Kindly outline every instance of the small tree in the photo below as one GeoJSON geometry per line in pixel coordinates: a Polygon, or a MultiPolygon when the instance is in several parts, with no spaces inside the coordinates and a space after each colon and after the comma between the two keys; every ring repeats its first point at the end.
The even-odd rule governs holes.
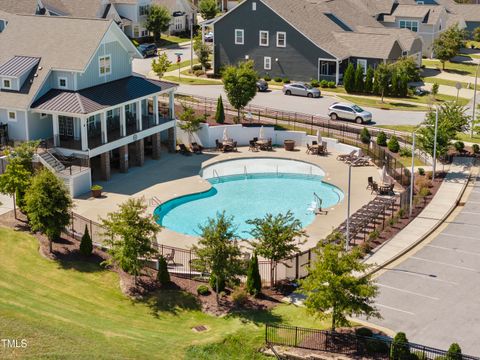
{"type": "Polygon", "coordinates": [[[410,360],[411,356],[408,344],[408,340],[404,332],[400,332],[395,335],[395,336],[391,345],[390,354],[390,359],[393,360],[410,360]]]}
{"type": "Polygon", "coordinates": [[[250,233],[255,240],[251,243],[257,254],[271,261],[270,282],[271,286],[274,287],[275,278],[274,273],[277,262],[286,258],[298,251],[298,245],[302,243],[306,237],[306,233],[302,228],[301,222],[293,216],[292,212],[289,211],[285,214],[278,214],[276,215],[268,214],[263,218],[258,218],[251,220],[247,220],[247,224],[254,226],[250,233]]]}
{"type": "Polygon", "coordinates": [[[208,20],[213,19],[216,15],[218,12],[217,0],[200,0],[199,4],[198,5],[198,9],[203,19],[208,20]]]}
{"type": "Polygon", "coordinates": [[[439,84],[435,82],[435,83],[432,84],[431,93],[435,100],[436,95],[438,94],[439,88],[439,84]]]}
{"type": "Polygon", "coordinates": [[[449,360],[462,360],[462,353],[461,348],[458,343],[452,343],[449,348],[446,355],[446,359],[449,360]]]}
{"type": "Polygon", "coordinates": [[[360,139],[363,144],[370,144],[371,139],[371,135],[366,127],[365,127],[361,130],[360,135],[360,139]]]}
{"type": "Polygon", "coordinates": [[[137,199],[131,198],[119,205],[119,211],[108,213],[106,218],[101,220],[102,226],[105,230],[104,234],[107,239],[105,242],[108,248],[108,252],[111,256],[104,263],[108,265],[117,265],[124,271],[134,276],[134,281],[136,285],[137,276],[140,274],[144,263],[144,259],[152,256],[157,253],[151,244],[156,241],[156,236],[161,229],[151,216],[147,216],[146,212],[147,208],[143,199],[137,199]]]}
{"type": "Polygon", "coordinates": [[[238,112],[238,119],[240,122],[241,115],[241,111],[253,98],[256,95],[257,87],[256,83],[258,78],[258,74],[253,67],[253,61],[248,61],[246,62],[242,62],[237,66],[228,66],[223,73],[223,80],[225,92],[230,103],[238,112]]]}
{"type": "Polygon", "coordinates": [[[169,275],[167,263],[166,259],[162,256],[161,255],[158,259],[158,264],[159,268],[157,274],[157,280],[161,285],[165,285],[169,284],[171,280],[169,275]]]}
{"type": "Polygon", "coordinates": [[[408,94],[408,78],[406,74],[402,73],[401,72],[399,79],[397,87],[397,96],[402,97],[406,97],[408,94]]]}
{"type": "Polygon", "coordinates": [[[220,124],[223,124],[225,120],[225,114],[224,109],[222,96],[220,95],[217,101],[217,104],[215,118],[216,122],[220,124]]]}
{"type": "Polygon", "coordinates": [[[49,251],[52,252],[52,242],[60,237],[61,232],[70,223],[70,211],[72,207],[72,201],[67,189],[61,180],[48,170],[44,169],[34,176],[30,186],[25,196],[25,208],[27,212],[32,231],[39,231],[45,234],[49,241],[49,251]]]}
{"type": "Polygon", "coordinates": [[[343,79],[343,83],[345,90],[347,93],[351,93],[355,91],[355,69],[353,63],[349,63],[346,70],[345,71],[343,79]]]}
{"type": "Polygon", "coordinates": [[[433,48],[434,56],[439,59],[442,64],[442,68],[444,71],[446,61],[450,60],[450,59],[459,54],[460,51],[464,44],[466,36],[466,31],[459,28],[458,24],[450,27],[440,34],[440,36],[435,40],[433,44],[433,48]]]}
{"type": "Polygon", "coordinates": [[[396,153],[400,150],[400,145],[396,136],[395,135],[391,135],[393,136],[388,140],[387,145],[388,148],[391,152],[396,153]]]}
{"type": "Polygon", "coordinates": [[[386,146],[387,144],[387,137],[385,133],[386,132],[381,131],[377,136],[377,145],[382,146],[386,146]]]}
{"type": "Polygon", "coordinates": [[[480,27],[476,27],[472,32],[472,36],[473,40],[479,42],[480,40],[480,27]]]}
{"type": "Polygon", "coordinates": [[[148,15],[145,23],[145,27],[149,32],[153,33],[156,41],[160,40],[161,34],[169,29],[171,18],[169,10],[164,6],[156,5],[154,4],[150,6],[148,15]]]}
{"type": "Polygon", "coordinates": [[[261,293],[261,286],[262,288],[261,279],[258,263],[258,258],[255,252],[250,261],[248,266],[247,273],[246,291],[251,295],[256,296],[261,293]]]}
{"type": "Polygon", "coordinates": [[[172,63],[168,58],[167,54],[163,51],[158,57],[158,59],[154,59],[152,62],[152,66],[151,64],[152,69],[158,77],[160,79],[162,78],[164,74],[172,63]]]}
{"type": "Polygon", "coordinates": [[[375,83],[375,87],[381,96],[381,100],[383,103],[384,99],[384,96],[388,89],[390,82],[391,75],[391,71],[388,65],[383,63],[380,63],[377,67],[375,71],[374,79],[375,83]]]}
{"type": "Polygon", "coordinates": [[[89,232],[87,225],[85,225],[85,228],[83,236],[82,236],[79,249],[81,254],[85,256],[89,256],[92,254],[93,248],[92,240],[90,235],[89,232]]]}
{"type": "Polygon", "coordinates": [[[389,90],[390,90],[389,92],[391,96],[398,96],[399,80],[398,72],[395,70],[393,70],[391,74],[391,85],[389,90]]]}
{"type": "Polygon", "coordinates": [[[364,71],[363,67],[359,64],[358,64],[355,72],[355,76],[354,87],[356,92],[360,93],[364,92],[365,88],[364,79],[364,71]]]}
{"type": "Polygon", "coordinates": [[[232,217],[227,217],[224,212],[217,214],[216,218],[208,218],[206,225],[200,226],[201,234],[201,238],[193,248],[198,258],[198,267],[203,271],[209,272],[214,283],[217,303],[219,300],[219,292],[221,288],[221,283],[234,284],[238,282],[238,276],[244,273],[243,263],[241,257],[241,253],[235,238],[235,230],[232,217]]]}
{"type": "Polygon", "coordinates": [[[196,55],[199,61],[202,66],[203,70],[207,69],[210,53],[210,47],[202,41],[201,36],[197,37],[196,37],[193,48],[196,55]]]}
{"type": "Polygon", "coordinates": [[[183,111],[179,116],[180,120],[182,121],[179,125],[180,129],[187,133],[190,142],[194,133],[198,132],[201,128],[201,123],[205,120],[205,116],[197,116],[193,108],[182,103],[183,111]]]}
{"type": "Polygon", "coordinates": [[[372,93],[373,91],[373,86],[374,70],[370,65],[367,69],[367,71],[365,81],[365,92],[368,93],[372,93]]]}
{"type": "Polygon", "coordinates": [[[362,255],[358,246],[350,251],[345,251],[345,240],[343,235],[339,233],[333,233],[324,241],[320,242],[316,250],[317,258],[309,268],[309,274],[306,279],[300,281],[300,293],[306,296],[304,303],[309,312],[320,318],[331,316],[331,327],[333,332],[339,326],[348,325],[347,316],[364,315],[368,317],[381,317],[373,304],[378,291],[370,276],[356,276],[355,273],[364,273],[369,267],[362,262],[362,255]]]}

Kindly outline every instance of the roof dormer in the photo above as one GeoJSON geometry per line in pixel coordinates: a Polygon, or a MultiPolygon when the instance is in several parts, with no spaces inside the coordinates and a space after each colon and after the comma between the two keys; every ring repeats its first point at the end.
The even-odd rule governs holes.
{"type": "Polygon", "coordinates": [[[29,76],[33,69],[39,64],[40,58],[36,57],[22,56],[14,56],[6,62],[0,65],[0,89],[5,90],[16,91],[20,91],[25,81],[29,76]]]}

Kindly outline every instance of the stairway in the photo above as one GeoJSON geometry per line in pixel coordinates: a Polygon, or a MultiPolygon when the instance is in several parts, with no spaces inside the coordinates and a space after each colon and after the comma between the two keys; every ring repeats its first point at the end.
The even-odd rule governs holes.
{"type": "Polygon", "coordinates": [[[39,154],[42,163],[56,172],[60,172],[64,170],[65,170],[65,166],[56,158],[50,153],[46,151],[44,152],[39,154]]]}

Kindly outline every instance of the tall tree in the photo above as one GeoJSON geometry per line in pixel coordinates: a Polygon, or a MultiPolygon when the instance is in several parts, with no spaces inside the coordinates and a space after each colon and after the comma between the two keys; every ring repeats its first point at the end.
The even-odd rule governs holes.
{"type": "Polygon", "coordinates": [[[244,268],[240,248],[235,240],[236,236],[232,217],[227,217],[224,211],[217,214],[216,218],[208,218],[207,223],[200,226],[201,234],[201,238],[193,249],[198,257],[198,265],[201,270],[209,272],[212,279],[214,279],[217,304],[218,304],[220,287],[221,283],[233,284],[237,282],[238,276],[244,274],[244,268]]]}
{"type": "Polygon", "coordinates": [[[375,83],[375,87],[381,96],[381,100],[383,103],[384,99],[384,96],[388,89],[390,82],[391,74],[391,70],[390,68],[387,64],[381,63],[376,67],[374,78],[375,83]]]}
{"type": "Polygon", "coordinates": [[[167,31],[169,28],[171,20],[171,17],[168,9],[164,6],[156,5],[154,4],[150,6],[148,15],[145,24],[146,29],[154,34],[154,38],[157,42],[161,37],[161,33],[167,31]]]}
{"type": "Polygon", "coordinates": [[[460,50],[464,45],[466,37],[466,31],[459,28],[458,24],[450,27],[440,34],[440,36],[435,40],[433,44],[433,48],[434,56],[439,59],[442,64],[442,68],[444,71],[446,61],[450,60],[450,59],[459,54],[460,50]]]}
{"type": "Polygon", "coordinates": [[[355,91],[355,69],[353,63],[349,63],[346,70],[345,71],[343,79],[343,84],[345,89],[347,93],[350,93],[355,91]]]}
{"type": "Polygon", "coordinates": [[[261,278],[259,270],[258,258],[255,252],[250,260],[247,271],[246,291],[250,294],[256,296],[261,293],[261,289],[262,285],[261,282],[261,278]]]}
{"type": "Polygon", "coordinates": [[[301,221],[293,217],[293,212],[289,211],[285,214],[278,214],[276,215],[268,214],[263,218],[259,218],[247,220],[247,224],[254,226],[250,232],[254,240],[251,243],[257,254],[271,261],[270,276],[270,283],[273,288],[275,281],[275,268],[278,262],[290,256],[299,251],[298,245],[302,244],[306,239],[306,233],[302,228],[301,221]]]}
{"type": "Polygon", "coordinates": [[[241,118],[241,111],[253,98],[257,92],[257,87],[256,83],[258,78],[258,74],[253,67],[253,61],[246,61],[238,64],[238,66],[229,66],[224,70],[222,78],[223,78],[224,88],[230,103],[238,112],[238,122],[241,118]]]}
{"type": "Polygon", "coordinates": [[[373,82],[374,74],[374,70],[370,65],[367,69],[367,71],[365,81],[365,92],[368,93],[372,93],[373,89],[373,82]]]}
{"type": "Polygon", "coordinates": [[[217,104],[215,118],[216,122],[220,124],[223,124],[225,120],[225,114],[224,109],[222,96],[220,95],[217,101],[217,104]]]}
{"type": "Polygon", "coordinates": [[[199,61],[202,66],[203,70],[206,70],[208,64],[210,53],[210,47],[202,41],[201,36],[197,36],[195,40],[193,48],[196,55],[199,61]]]}
{"type": "Polygon", "coordinates": [[[108,265],[117,265],[126,272],[134,276],[135,283],[144,263],[143,258],[148,258],[156,254],[152,244],[156,242],[156,235],[160,232],[161,228],[154,220],[151,216],[147,216],[144,200],[131,198],[120,205],[118,211],[107,214],[107,217],[101,220],[102,227],[104,228],[105,244],[107,245],[110,258],[104,262],[108,265]]]}
{"type": "Polygon", "coordinates": [[[28,217],[30,225],[33,231],[39,231],[45,234],[49,241],[49,251],[52,252],[52,242],[60,237],[61,232],[70,223],[70,213],[72,206],[72,200],[63,182],[47,169],[44,169],[32,178],[31,184],[25,196],[25,207],[28,217]]]}
{"type": "Polygon", "coordinates": [[[182,121],[179,125],[180,129],[187,133],[189,142],[191,141],[195,133],[201,129],[201,123],[205,121],[206,116],[197,116],[193,107],[188,106],[182,103],[183,111],[179,116],[180,120],[182,121]]]}
{"type": "Polygon", "coordinates": [[[198,5],[198,9],[201,15],[204,20],[209,20],[214,18],[218,12],[219,11],[216,0],[200,0],[199,4],[198,5]]]}
{"type": "Polygon", "coordinates": [[[85,225],[85,228],[83,236],[82,236],[80,245],[79,249],[81,254],[85,256],[89,256],[91,255],[93,250],[93,246],[91,237],[89,233],[88,227],[89,226],[85,225]]]}
{"type": "Polygon", "coordinates": [[[364,71],[363,67],[359,64],[358,64],[355,72],[354,87],[356,92],[360,93],[364,92],[365,88],[364,79],[364,71]]]}
{"type": "Polygon", "coordinates": [[[345,240],[343,236],[333,232],[325,241],[320,242],[316,251],[317,258],[309,268],[309,273],[306,279],[300,281],[300,287],[299,292],[306,296],[304,303],[309,312],[320,318],[331,316],[331,327],[333,332],[339,326],[348,325],[347,316],[364,315],[368,317],[380,317],[379,313],[373,303],[378,291],[370,276],[356,276],[355,273],[362,273],[369,267],[363,263],[360,248],[354,248],[350,251],[345,251],[345,240]],[[340,239],[340,241],[332,242],[328,239],[340,239]]]}
{"type": "Polygon", "coordinates": [[[153,60],[151,65],[152,69],[158,77],[160,79],[161,79],[172,63],[168,58],[167,54],[165,52],[161,52],[163,53],[159,54],[158,58],[153,60]]]}

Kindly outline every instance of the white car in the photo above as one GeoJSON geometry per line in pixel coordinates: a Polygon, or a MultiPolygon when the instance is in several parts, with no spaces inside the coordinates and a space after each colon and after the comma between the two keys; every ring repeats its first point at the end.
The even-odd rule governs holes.
{"type": "Polygon", "coordinates": [[[207,42],[213,42],[214,36],[213,32],[210,32],[204,35],[204,41],[207,42]]]}
{"type": "Polygon", "coordinates": [[[341,119],[354,121],[359,124],[371,122],[372,118],[372,113],[363,109],[357,105],[353,104],[336,102],[331,105],[328,113],[329,117],[333,120],[341,119]]]}

